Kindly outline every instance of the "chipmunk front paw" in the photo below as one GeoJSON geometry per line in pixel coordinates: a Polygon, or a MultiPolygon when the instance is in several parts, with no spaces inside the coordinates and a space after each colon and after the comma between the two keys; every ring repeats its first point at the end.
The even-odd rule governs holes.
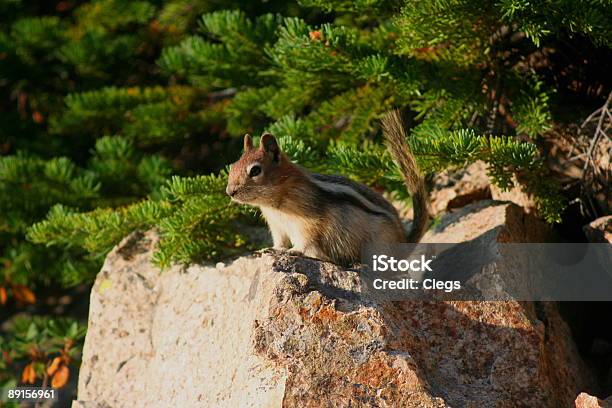
{"type": "Polygon", "coordinates": [[[304,252],[303,251],[299,249],[292,248],[285,251],[288,253],[286,254],[294,256],[299,256],[303,257],[304,256],[304,252]]]}
{"type": "Polygon", "coordinates": [[[261,254],[268,254],[275,255],[286,254],[290,252],[290,248],[278,247],[268,247],[258,250],[257,252],[261,254]]]}

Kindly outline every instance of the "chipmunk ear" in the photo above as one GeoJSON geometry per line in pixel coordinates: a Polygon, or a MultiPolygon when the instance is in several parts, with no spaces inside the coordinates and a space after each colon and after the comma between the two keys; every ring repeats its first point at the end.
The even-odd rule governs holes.
{"type": "Polygon", "coordinates": [[[261,137],[260,144],[260,149],[272,157],[275,162],[278,162],[280,158],[280,149],[277,142],[276,138],[272,134],[268,133],[264,133],[261,137]]]}
{"type": "Polygon", "coordinates": [[[253,149],[253,142],[252,138],[249,134],[245,134],[244,138],[243,147],[244,152],[248,151],[253,149]]]}

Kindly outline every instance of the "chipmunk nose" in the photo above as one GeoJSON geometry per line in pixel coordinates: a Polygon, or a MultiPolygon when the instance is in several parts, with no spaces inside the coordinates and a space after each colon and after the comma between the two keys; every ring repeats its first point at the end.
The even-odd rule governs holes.
{"type": "Polygon", "coordinates": [[[237,188],[233,186],[229,185],[226,188],[226,194],[232,197],[234,196],[237,190],[237,188]]]}

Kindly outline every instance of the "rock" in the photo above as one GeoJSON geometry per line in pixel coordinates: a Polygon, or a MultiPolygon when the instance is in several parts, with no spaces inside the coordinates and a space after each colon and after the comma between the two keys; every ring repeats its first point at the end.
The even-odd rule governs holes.
{"type": "MultiPolygon", "coordinates": [[[[453,301],[406,301],[381,303],[360,292],[359,272],[316,260],[271,251],[258,253],[213,267],[200,265],[175,266],[161,273],[149,263],[157,237],[150,232],[131,235],[109,254],[92,290],[89,323],[80,374],[77,406],[283,407],[531,407],[572,406],[579,391],[592,388],[592,377],[578,355],[569,331],[554,303],[453,301]]],[[[488,201],[471,204],[448,216],[427,236],[430,242],[454,242],[485,237],[488,245],[516,240],[535,241],[549,233],[544,226],[512,204],[488,201]]]]}
{"type": "Polygon", "coordinates": [[[491,198],[491,194],[489,178],[487,174],[487,167],[485,163],[481,161],[477,161],[466,166],[458,170],[444,172],[435,176],[433,182],[433,186],[431,194],[431,210],[433,216],[454,209],[459,208],[476,201],[491,198]]]}
{"type": "Polygon", "coordinates": [[[72,406],[72,408],[109,408],[109,406],[104,403],[100,403],[89,401],[88,402],[82,401],[73,401],[72,406]]]}
{"type": "Polygon", "coordinates": [[[150,263],[153,248],[158,240],[154,233],[150,232],[143,236],[134,233],[110,253],[92,289],[88,330],[79,380],[78,399],[106,404],[113,407],[158,406],[198,406],[257,407],[278,406],[282,401],[285,378],[284,370],[252,353],[251,334],[255,322],[269,317],[267,303],[272,300],[283,275],[272,272],[272,259],[248,257],[237,260],[229,267],[214,268],[199,266],[182,267],[176,266],[162,273],[150,263]]]}
{"type": "Polygon", "coordinates": [[[530,213],[535,212],[536,208],[535,202],[532,196],[525,191],[525,187],[514,178],[514,186],[506,191],[504,191],[497,186],[493,185],[491,187],[491,195],[494,200],[511,202],[516,204],[525,209],[525,212],[530,213]]]}
{"type": "Polygon", "coordinates": [[[594,243],[612,243],[612,215],[599,218],[593,221],[589,224],[583,227],[583,230],[586,236],[588,241],[594,243]]]}
{"type": "MultiPolygon", "coordinates": [[[[485,162],[477,161],[458,169],[448,170],[436,175],[433,180],[430,195],[430,206],[429,211],[432,216],[438,216],[446,212],[460,208],[468,204],[481,200],[491,199],[490,182],[487,173],[487,167],[485,162]]],[[[411,205],[407,201],[395,200],[391,197],[385,197],[390,200],[397,209],[399,214],[402,219],[413,219],[413,210],[411,205]]]]}
{"type": "Polygon", "coordinates": [[[612,407],[612,397],[605,400],[605,401],[593,396],[583,392],[576,398],[575,403],[575,408],[608,408],[612,407]]]}
{"type": "Polygon", "coordinates": [[[473,203],[443,217],[438,225],[434,225],[424,236],[420,242],[427,243],[457,243],[477,239],[500,242],[547,242],[553,240],[553,235],[546,223],[529,214],[524,213],[523,209],[512,203],[484,200],[473,203]]]}

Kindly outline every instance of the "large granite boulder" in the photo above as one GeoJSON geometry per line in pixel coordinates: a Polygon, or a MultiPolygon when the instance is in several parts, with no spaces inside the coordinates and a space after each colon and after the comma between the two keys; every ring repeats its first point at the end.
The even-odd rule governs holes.
{"type": "MultiPolygon", "coordinates": [[[[571,407],[581,391],[592,391],[593,378],[579,356],[568,329],[554,303],[462,301],[421,301],[381,302],[361,295],[358,271],[315,260],[267,251],[246,256],[225,264],[177,266],[161,272],[149,262],[158,236],[153,232],[130,235],[109,254],[92,290],[89,323],[75,406],[274,407],[571,407]]],[[[487,246],[503,242],[539,241],[550,233],[545,226],[513,204],[485,201],[469,205],[448,216],[426,235],[426,242],[461,242],[486,236],[487,246]]]]}

